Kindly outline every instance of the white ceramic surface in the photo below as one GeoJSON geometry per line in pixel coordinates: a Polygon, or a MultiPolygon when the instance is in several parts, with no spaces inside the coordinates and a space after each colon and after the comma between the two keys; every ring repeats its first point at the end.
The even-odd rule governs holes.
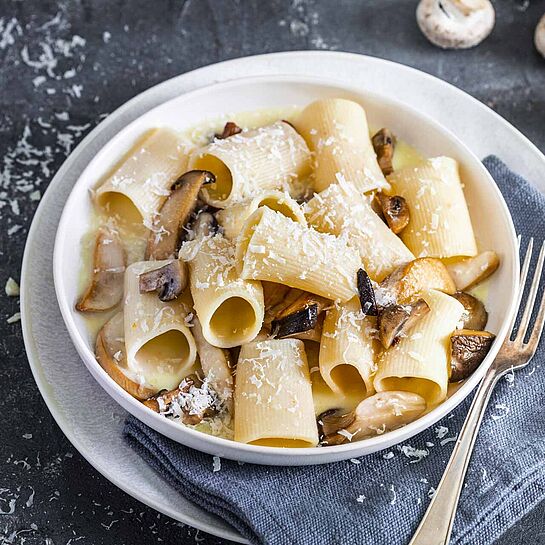
{"type": "Polygon", "coordinates": [[[545,158],[522,134],[481,103],[442,81],[407,67],[377,59],[344,53],[302,52],[246,58],[214,65],[174,78],[138,96],[106,119],[99,128],[86,138],[60,170],[43,198],[30,231],[23,264],[21,304],[26,349],[34,375],[43,396],[57,422],[74,445],[96,469],[118,486],[145,503],[179,520],[219,536],[238,541],[243,539],[222,521],[209,515],[177,495],[165,493],[164,483],[123,441],[121,430],[125,412],[105,394],[78,360],[55,303],[52,287],[52,241],[64,202],[74,183],[95,153],[123,127],[150,108],[184,92],[218,81],[250,75],[293,73],[329,76],[365,87],[384,96],[396,95],[392,80],[404,88],[404,100],[444,123],[481,158],[490,153],[495,153],[543,190],[545,185],[538,175],[545,167],[545,158]],[[484,140],[473,127],[485,128],[490,137],[484,140]],[[91,397],[98,402],[91,405],[80,401],[91,397]]]}
{"type": "Polygon", "coordinates": [[[507,207],[493,180],[478,158],[454,135],[426,116],[400,103],[368,92],[363,89],[334,83],[330,80],[297,76],[262,76],[242,79],[214,85],[185,94],[151,110],[122,130],[94,157],[77,181],[64,209],[56,237],[54,255],[54,280],[60,309],[77,351],[91,373],[106,391],[128,411],[154,429],[183,444],[210,454],[251,463],[290,465],[324,463],[361,456],[392,446],[418,433],[447,414],[466,397],[481,377],[487,362],[495,356],[503,338],[518,281],[518,259],[515,234],[507,207]],[[401,139],[409,143],[425,156],[447,155],[458,160],[475,231],[482,249],[496,249],[503,264],[491,281],[487,306],[489,317],[488,329],[497,334],[497,340],[481,367],[453,396],[423,417],[396,431],[360,441],[328,448],[277,448],[242,444],[197,432],[158,415],[133,398],[112,380],[94,358],[94,338],[89,333],[84,316],[74,309],[79,293],[79,267],[70,266],[75,256],[81,253],[81,241],[91,226],[91,207],[89,192],[147,130],[160,126],[168,126],[181,131],[209,119],[213,119],[227,113],[294,105],[303,106],[317,99],[330,97],[346,98],[360,102],[365,108],[370,126],[387,126],[401,139]],[[485,209],[490,212],[485,216],[477,212],[485,209]]]}

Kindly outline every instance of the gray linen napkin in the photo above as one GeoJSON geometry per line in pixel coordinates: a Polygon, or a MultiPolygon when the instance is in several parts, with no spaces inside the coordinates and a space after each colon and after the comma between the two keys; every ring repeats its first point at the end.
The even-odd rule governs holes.
{"type": "MultiPolygon", "coordinates": [[[[471,401],[467,401],[436,425],[397,447],[358,459],[326,465],[305,467],[267,467],[221,460],[221,465],[210,456],[182,446],[149,429],[133,417],[129,417],[124,428],[127,440],[179,493],[208,511],[216,514],[236,528],[254,544],[281,545],[289,544],[306,545],[316,544],[399,545],[407,543],[421,518],[442,474],[471,401]]],[[[461,499],[452,538],[452,544],[490,544],[545,497],[545,380],[543,343],[540,351],[526,369],[500,382],[493,396],[479,435],[461,499]]],[[[510,207],[518,232],[542,240],[545,236],[545,197],[509,169],[498,158],[491,156],[483,162],[496,180],[510,207]]]]}

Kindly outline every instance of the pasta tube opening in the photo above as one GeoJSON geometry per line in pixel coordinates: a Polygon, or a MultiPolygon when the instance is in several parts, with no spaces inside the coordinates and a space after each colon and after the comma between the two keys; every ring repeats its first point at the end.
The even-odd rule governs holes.
{"type": "Polygon", "coordinates": [[[231,172],[227,165],[217,157],[210,154],[206,154],[194,160],[193,169],[206,170],[213,173],[216,179],[215,183],[209,185],[202,190],[208,197],[209,200],[214,202],[227,200],[231,194],[233,187],[233,180],[231,172]]]}
{"type": "Polygon", "coordinates": [[[230,297],[223,301],[212,314],[208,326],[208,338],[221,340],[221,345],[227,344],[233,346],[252,339],[255,335],[256,324],[260,325],[256,310],[249,301],[240,297],[230,297]]]}
{"type": "Polygon", "coordinates": [[[357,368],[351,364],[347,363],[348,364],[341,364],[334,367],[330,372],[330,380],[335,383],[339,390],[347,393],[360,391],[363,394],[367,394],[368,387],[357,368]]]}
{"type": "Polygon", "coordinates": [[[155,385],[169,389],[176,387],[180,381],[182,372],[193,360],[187,336],[181,331],[172,329],[152,338],[141,346],[134,356],[134,360],[139,372],[155,385]]]}
{"type": "Polygon", "coordinates": [[[271,209],[280,213],[296,222],[301,222],[301,215],[302,213],[298,215],[293,209],[289,202],[284,199],[276,197],[266,197],[259,202],[258,207],[266,206],[271,209]]]}
{"type": "Polygon", "coordinates": [[[143,217],[137,207],[131,199],[122,193],[114,191],[105,191],[97,196],[97,204],[105,210],[110,216],[115,218],[119,223],[127,225],[140,223],[143,221],[143,217]]]}

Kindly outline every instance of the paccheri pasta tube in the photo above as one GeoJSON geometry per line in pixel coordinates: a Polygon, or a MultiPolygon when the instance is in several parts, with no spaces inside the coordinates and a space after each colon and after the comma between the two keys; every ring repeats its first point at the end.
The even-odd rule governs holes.
{"type": "Polygon", "coordinates": [[[237,242],[237,262],[242,278],[265,280],[276,282],[317,294],[330,299],[349,300],[356,295],[356,274],[361,265],[361,261],[357,252],[348,246],[344,240],[329,234],[322,233],[295,222],[278,212],[263,206],[251,215],[243,227],[237,242]]]}
{"type": "Polygon", "coordinates": [[[96,190],[96,198],[99,205],[106,208],[111,215],[116,215],[136,221],[143,221],[146,226],[151,227],[152,221],[170,192],[171,186],[184,171],[188,160],[186,147],[180,136],[171,130],[162,128],[149,131],[135,144],[100,187],[96,190]]]}
{"type": "Polygon", "coordinates": [[[310,152],[303,139],[290,124],[280,121],[267,126],[243,132],[222,140],[217,140],[195,152],[190,159],[190,168],[208,170],[216,176],[216,182],[202,190],[204,201],[218,208],[225,208],[248,199],[267,190],[284,188],[295,178],[310,175],[310,152]]]}
{"type": "Polygon", "coordinates": [[[430,290],[421,295],[431,309],[415,326],[406,337],[401,338],[398,343],[384,352],[379,359],[378,370],[374,380],[374,385],[377,392],[395,390],[412,392],[421,395],[431,406],[444,400],[447,395],[450,336],[455,329],[464,311],[463,305],[451,296],[435,290],[430,290]]]}
{"type": "Polygon", "coordinates": [[[315,195],[305,206],[305,214],[310,225],[322,232],[330,233],[337,236],[345,235],[350,245],[358,251],[366,271],[373,280],[380,281],[397,267],[415,258],[399,237],[395,235],[372,209],[368,199],[352,184],[340,178],[339,183],[330,185],[327,189],[315,195]]]}
{"type": "Polygon", "coordinates": [[[365,112],[361,105],[353,101],[335,98],[316,101],[307,106],[293,124],[303,136],[315,156],[314,173],[316,191],[321,191],[336,181],[338,175],[355,184],[359,191],[364,192],[388,186],[377,160],[371,141],[365,112]]]}
{"type": "Polygon", "coordinates": [[[190,312],[190,305],[181,298],[167,302],[160,301],[156,293],[139,293],[139,274],[158,268],[167,263],[165,260],[154,262],[137,262],[128,267],[125,273],[124,326],[128,368],[138,375],[145,377],[146,383],[158,390],[175,388],[192,370],[197,356],[195,343],[186,319],[190,312]]]}
{"type": "Polygon", "coordinates": [[[311,447],[319,443],[308,366],[303,342],[295,339],[257,341],[242,346],[238,360],[235,393],[235,440],[255,445],[285,447],[311,447]]]}
{"type": "Polygon", "coordinates": [[[410,208],[410,222],[400,235],[403,241],[416,257],[434,257],[445,258],[457,256],[473,256],[477,254],[477,247],[469,213],[463,191],[457,161],[447,157],[436,157],[425,161],[418,166],[405,168],[395,172],[388,177],[394,193],[405,198],[410,208]]]}
{"type": "Polygon", "coordinates": [[[189,262],[191,292],[194,302],[194,307],[200,322],[204,338],[214,346],[224,348],[234,347],[250,341],[260,332],[264,315],[263,291],[259,281],[243,279],[237,272],[235,257],[235,244],[219,235],[201,237],[183,246],[180,255],[189,262]]]}

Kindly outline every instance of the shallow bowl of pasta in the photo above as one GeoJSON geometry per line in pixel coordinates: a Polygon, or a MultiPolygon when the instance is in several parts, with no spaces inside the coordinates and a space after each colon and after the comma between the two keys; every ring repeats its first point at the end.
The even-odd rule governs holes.
{"type": "Polygon", "coordinates": [[[424,430],[456,407],[476,385],[504,338],[513,308],[519,268],[516,236],[510,214],[498,188],[478,158],[445,127],[402,103],[329,80],[288,75],[234,80],[187,93],[153,109],[120,131],[92,160],[75,185],[63,211],[54,247],[54,282],[60,309],[75,347],[92,376],[126,410],[157,431],[189,447],[231,459],[262,464],[294,465],[324,463],[360,456],[392,446],[424,430]]]}

